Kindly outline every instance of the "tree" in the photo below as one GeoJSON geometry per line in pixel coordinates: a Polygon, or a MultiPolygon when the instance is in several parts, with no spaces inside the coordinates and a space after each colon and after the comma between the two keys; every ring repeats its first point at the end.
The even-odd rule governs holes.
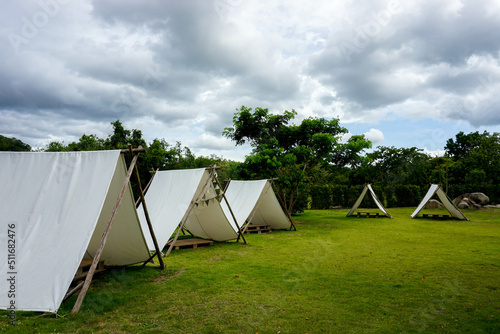
{"type": "Polygon", "coordinates": [[[303,198],[311,186],[325,179],[329,173],[325,170],[317,170],[321,166],[340,166],[357,162],[359,154],[363,149],[371,147],[371,143],[362,136],[353,136],[345,143],[341,143],[341,135],[347,133],[347,129],[340,126],[338,119],[312,118],[305,119],[298,125],[290,124],[297,114],[294,110],[275,115],[269,113],[268,109],[258,108],[253,109],[242,106],[233,116],[233,127],[225,128],[223,135],[235,141],[237,146],[249,142],[253,149],[251,154],[247,156],[244,163],[240,165],[238,170],[240,177],[253,179],[277,177],[277,192],[285,211],[290,217],[299,199],[303,198]]]}
{"type": "Polygon", "coordinates": [[[456,135],[455,140],[449,139],[445,147],[446,153],[454,162],[451,166],[451,173],[454,179],[459,180],[466,188],[468,192],[481,191],[488,193],[488,196],[497,197],[500,193],[497,188],[500,181],[500,133],[495,133],[491,134],[485,130],[482,134],[475,132],[468,134],[460,132],[456,135]]]}
{"type": "Polygon", "coordinates": [[[376,150],[366,155],[369,162],[364,168],[371,168],[375,170],[376,175],[375,179],[369,182],[377,181],[389,185],[393,190],[396,184],[417,184],[425,185],[429,183],[428,175],[429,165],[429,158],[426,154],[422,153],[422,149],[414,147],[410,148],[402,148],[378,146],[376,150]]]}
{"type": "Polygon", "coordinates": [[[31,147],[27,144],[18,139],[14,138],[15,137],[10,138],[0,135],[0,151],[31,151],[31,147]]]}

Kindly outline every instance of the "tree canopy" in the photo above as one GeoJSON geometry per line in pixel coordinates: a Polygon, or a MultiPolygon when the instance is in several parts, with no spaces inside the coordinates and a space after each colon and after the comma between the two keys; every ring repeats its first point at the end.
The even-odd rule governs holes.
{"type": "Polygon", "coordinates": [[[276,183],[279,196],[286,212],[290,215],[298,201],[314,183],[319,182],[327,176],[328,172],[319,166],[342,166],[358,161],[360,152],[364,149],[371,147],[371,143],[362,136],[352,136],[345,144],[341,140],[341,135],[348,133],[347,129],[340,126],[338,119],[312,118],[305,119],[298,125],[291,123],[297,114],[294,110],[290,111],[285,110],[281,115],[270,114],[268,109],[260,108],[253,109],[242,106],[235,114],[233,118],[233,127],[225,128],[223,135],[235,141],[237,145],[242,145],[247,142],[253,147],[251,154],[247,156],[244,163],[239,168],[240,177],[253,179],[274,177],[278,179],[276,183]]]}
{"type": "Polygon", "coordinates": [[[10,138],[0,135],[0,151],[31,151],[31,147],[27,144],[18,139],[14,138],[15,137],[10,138]]]}

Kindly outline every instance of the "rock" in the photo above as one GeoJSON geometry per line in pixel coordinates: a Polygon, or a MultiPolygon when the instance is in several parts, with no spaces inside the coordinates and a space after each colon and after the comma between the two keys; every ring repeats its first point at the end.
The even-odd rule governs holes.
{"type": "Polygon", "coordinates": [[[455,205],[460,209],[468,209],[470,207],[468,201],[468,199],[467,198],[463,198],[458,204],[455,205]]]}
{"type": "Polygon", "coordinates": [[[342,209],[342,206],[330,206],[329,209],[342,209]]]}
{"type": "Polygon", "coordinates": [[[500,204],[496,204],[498,205],[485,205],[484,208],[495,208],[500,209],[500,204]]]}
{"type": "Polygon", "coordinates": [[[488,204],[490,200],[489,197],[484,194],[485,193],[475,192],[477,193],[472,193],[467,197],[472,200],[477,204],[482,206],[488,204]]]}
{"type": "Polygon", "coordinates": [[[473,209],[479,209],[489,202],[489,197],[482,193],[477,192],[475,193],[468,193],[461,195],[457,197],[453,200],[453,204],[459,208],[460,209],[468,208],[473,209]]]}
{"type": "Polygon", "coordinates": [[[439,201],[434,199],[430,199],[426,204],[424,208],[427,209],[432,209],[441,208],[445,206],[440,202],[439,201]]]}

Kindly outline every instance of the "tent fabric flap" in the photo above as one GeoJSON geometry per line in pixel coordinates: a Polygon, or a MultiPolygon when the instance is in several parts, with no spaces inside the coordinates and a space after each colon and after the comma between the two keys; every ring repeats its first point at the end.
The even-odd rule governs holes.
{"type": "MultiPolygon", "coordinates": [[[[266,179],[262,180],[254,180],[250,181],[244,180],[234,180],[230,182],[225,194],[240,228],[244,225],[247,220],[251,218],[250,224],[259,225],[268,225],[273,229],[289,229],[292,225],[282,208],[274,192],[270,181],[266,179]]],[[[228,205],[223,200],[222,207],[227,217],[229,217],[234,229],[237,230],[237,227],[229,211],[228,205]]]]}
{"type": "Polygon", "coordinates": [[[233,227],[223,210],[220,203],[217,198],[217,193],[211,180],[206,181],[211,177],[209,171],[205,170],[195,196],[201,193],[201,195],[187,219],[184,226],[190,233],[197,237],[219,241],[228,241],[238,238],[238,232],[233,227]]]}
{"type": "Polygon", "coordinates": [[[9,290],[7,278],[15,276],[16,296],[10,299],[7,293],[0,293],[0,309],[8,309],[13,302],[17,310],[56,312],[58,309],[84,255],[97,223],[116,169],[120,151],[98,151],[94,152],[60,152],[56,153],[10,152],[0,152],[0,164],[2,168],[0,175],[0,220],[3,231],[0,235],[0,258],[7,259],[8,240],[15,240],[15,267],[8,267],[7,261],[0,262],[0,289],[5,292],[9,290]],[[9,237],[7,231],[9,225],[13,233],[9,237]]]}
{"type": "MultiPolygon", "coordinates": [[[[130,183],[129,182],[116,216],[100,258],[106,265],[115,266],[129,265],[145,261],[149,258],[149,251],[145,239],[145,235],[151,238],[149,230],[144,230],[144,236],[139,220],[130,183]]],[[[96,227],[93,234],[86,253],[86,258],[93,258],[97,250],[104,231],[108,223],[125,179],[127,170],[124,157],[121,155],[118,162],[96,227]]]]}
{"type": "MultiPolygon", "coordinates": [[[[161,171],[156,173],[145,197],[150,218],[160,249],[165,246],[189,210],[190,205],[196,205],[186,218],[184,228],[197,237],[219,241],[224,241],[236,239],[238,235],[231,226],[218,201],[216,192],[211,180],[207,180],[210,176],[210,172],[205,168],[193,169],[161,171]],[[194,204],[196,197],[201,193],[200,199],[194,204]]],[[[138,207],[138,212],[143,230],[148,232],[148,227],[142,207],[138,207]]],[[[148,246],[150,250],[154,250],[153,240],[145,233],[148,246]]]]}
{"type": "MultiPolygon", "coordinates": [[[[197,169],[157,171],[145,196],[145,200],[147,204],[148,212],[158,244],[160,249],[165,246],[186,213],[200,185],[202,178],[205,173],[205,168],[197,169]]],[[[149,250],[154,251],[155,249],[153,241],[150,235],[145,232],[149,230],[141,202],[141,204],[137,210],[149,250]]]]}

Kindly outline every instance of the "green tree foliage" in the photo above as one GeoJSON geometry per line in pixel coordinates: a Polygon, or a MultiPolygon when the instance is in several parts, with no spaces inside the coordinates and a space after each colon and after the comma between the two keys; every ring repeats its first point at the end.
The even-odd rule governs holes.
{"type": "Polygon", "coordinates": [[[10,138],[0,135],[0,151],[31,151],[31,147],[27,144],[18,139],[14,138],[15,137],[10,138]]]}
{"type": "MultiPolygon", "coordinates": [[[[67,145],[57,141],[49,143],[45,151],[51,152],[72,151],[108,150],[121,149],[128,149],[129,143],[134,148],[141,146],[148,150],[140,155],[137,165],[143,189],[152,177],[152,172],[157,169],[162,170],[197,168],[204,168],[215,164],[225,168],[219,172],[220,176],[227,178],[231,177],[234,173],[237,163],[229,161],[214,155],[207,157],[202,156],[196,157],[189,148],[183,147],[179,141],[175,145],[171,145],[163,139],[155,139],[149,146],[142,137],[142,131],[135,129],[126,129],[119,120],[111,123],[114,132],[105,139],[100,138],[95,135],[88,135],[84,134],[78,141],[72,142],[67,145]]],[[[133,178],[132,181],[134,192],[136,192],[135,181],[133,178]]],[[[130,156],[126,153],[127,164],[131,160],[130,156]]]]}
{"type": "Polygon", "coordinates": [[[455,140],[449,139],[445,147],[446,154],[453,162],[450,166],[450,172],[453,176],[455,180],[460,180],[460,183],[467,185],[467,192],[481,191],[492,197],[500,198],[500,193],[497,188],[500,183],[500,133],[495,133],[491,134],[485,130],[481,135],[478,131],[468,134],[460,132],[456,135],[455,140]]]}
{"type": "Polygon", "coordinates": [[[342,166],[350,163],[357,164],[359,154],[363,149],[371,147],[371,143],[362,136],[352,136],[347,143],[341,143],[341,135],[347,133],[347,129],[340,126],[338,119],[310,118],[304,119],[298,126],[290,123],[297,114],[294,110],[275,115],[269,113],[268,109],[260,108],[253,109],[242,106],[235,114],[233,118],[233,126],[224,130],[223,135],[235,141],[237,145],[242,145],[247,142],[253,147],[252,153],[246,157],[245,161],[239,168],[239,177],[252,179],[277,177],[278,194],[286,212],[290,216],[299,199],[306,199],[305,195],[311,186],[323,181],[329,174],[327,166],[342,166]]]}
{"type": "MultiPolygon", "coordinates": [[[[364,167],[373,168],[375,173],[374,178],[394,188],[396,184],[428,184],[428,162],[429,158],[426,154],[422,153],[422,150],[415,147],[409,148],[400,148],[379,146],[374,152],[367,154],[369,164],[364,167]]],[[[368,180],[367,181],[372,182],[375,180],[368,180]]]]}

